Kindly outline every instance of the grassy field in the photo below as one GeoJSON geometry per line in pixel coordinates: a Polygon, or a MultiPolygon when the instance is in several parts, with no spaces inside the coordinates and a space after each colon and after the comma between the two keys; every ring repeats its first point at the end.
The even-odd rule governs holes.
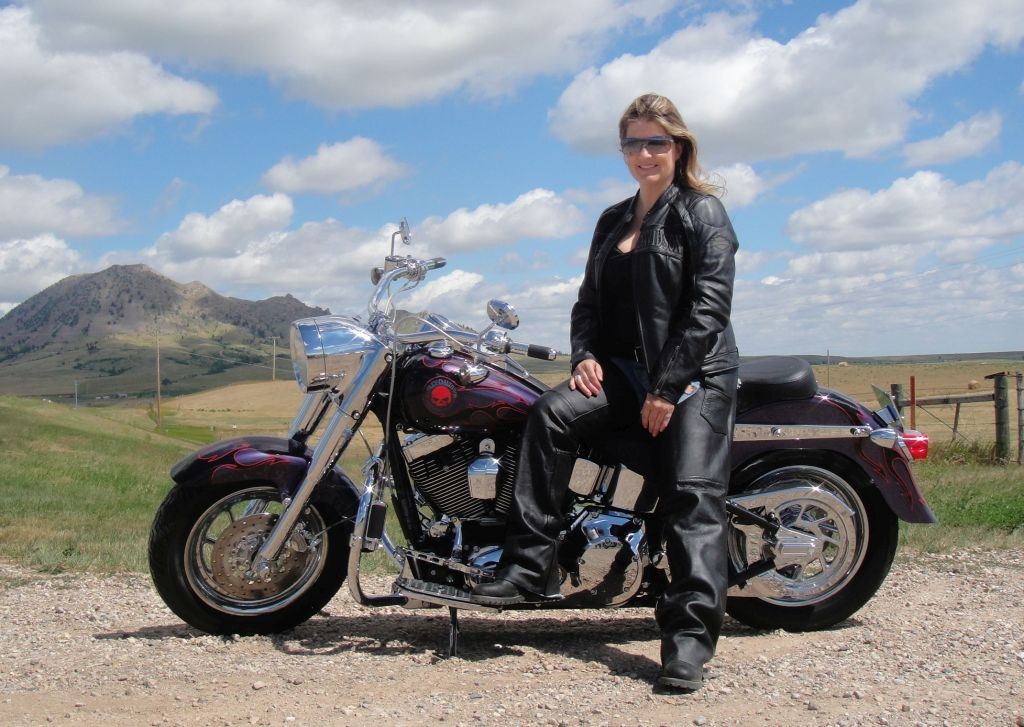
{"type": "Polygon", "coordinates": [[[4,457],[0,458],[0,495],[4,504],[0,511],[0,556],[46,570],[143,570],[145,566],[145,539],[155,508],[167,490],[169,465],[194,446],[189,443],[105,418],[100,410],[73,409],[40,401],[0,397],[0,440],[4,457]]]}
{"type": "MultiPolygon", "coordinates": [[[[145,571],[145,541],[153,514],[170,486],[167,471],[178,458],[201,444],[244,433],[284,433],[302,397],[292,382],[240,384],[163,401],[161,427],[157,428],[152,405],[140,404],[75,409],[39,400],[0,396],[0,494],[5,505],[0,510],[0,556],[46,570],[145,571]]],[[[1016,465],[999,466],[986,463],[991,437],[979,432],[977,442],[935,448],[929,461],[914,465],[926,497],[942,523],[938,526],[904,526],[901,535],[904,545],[929,551],[969,546],[1024,547],[1024,469],[1016,465]]],[[[835,366],[816,372],[821,381],[869,402],[871,381],[886,386],[911,374],[905,366],[835,366]]],[[[1011,368],[997,362],[942,365],[946,371],[912,364],[920,388],[964,391],[969,380],[983,381],[983,373],[1011,368]]],[[[341,463],[354,479],[367,450],[360,443],[341,463]]],[[[378,440],[381,431],[368,423],[364,432],[372,444],[378,440]]],[[[551,384],[561,378],[557,371],[542,374],[551,384]]],[[[943,439],[940,428],[930,432],[935,440],[943,439]]],[[[991,405],[983,406],[991,418],[991,405]]]]}

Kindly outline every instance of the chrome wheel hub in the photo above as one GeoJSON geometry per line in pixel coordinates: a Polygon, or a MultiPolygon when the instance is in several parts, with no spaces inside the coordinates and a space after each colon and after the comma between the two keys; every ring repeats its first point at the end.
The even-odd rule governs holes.
{"type": "Polygon", "coordinates": [[[860,499],[850,485],[831,472],[813,467],[790,467],[765,475],[764,488],[734,499],[740,504],[775,519],[781,526],[774,538],[766,538],[763,530],[757,526],[736,525],[730,536],[730,556],[737,571],[764,558],[774,558],[775,569],[752,579],[743,589],[732,589],[729,595],[758,597],[776,605],[803,606],[820,602],[842,588],[857,571],[863,559],[868,539],[866,513],[860,499]]]}
{"type": "Polygon", "coordinates": [[[276,487],[253,487],[232,494],[215,503],[196,521],[186,543],[185,574],[196,595],[208,605],[225,613],[250,615],[275,611],[291,603],[316,581],[324,566],[328,541],[322,535],[325,525],[314,507],[304,512],[278,557],[273,562],[254,564],[256,554],[276,522],[283,508],[276,487]]]}
{"type": "MultiPolygon", "coordinates": [[[[225,595],[243,600],[257,600],[276,595],[295,582],[301,575],[305,565],[305,559],[291,541],[283,550],[277,560],[270,564],[270,572],[266,578],[255,578],[251,570],[252,560],[277,518],[269,513],[263,513],[238,519],[222,531],[212,549],[210,563],[213,577],[225,595]]],[[[292,536],[292,541],[303,540],[302,535],[297,532],[292,536]]]]}

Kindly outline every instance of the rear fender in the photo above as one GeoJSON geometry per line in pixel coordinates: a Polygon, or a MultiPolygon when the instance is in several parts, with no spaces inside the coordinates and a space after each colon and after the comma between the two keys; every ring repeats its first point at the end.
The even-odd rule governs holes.
{"type": "MultiPolygon", "coordinates": [[[[898,451],[881,448],[865,437],[839,437],[828,440],[775,439],[771,441],[736,441],[732,447],[733,487],[741,488],[752,481],[751,474],[790,464],[808,464],[834,470],[839,466],[845,470],[836,472],[852,483],[873,484],[880,492],[892,512],[902,520],[915,523],[935,523],[937,519],[926,503],[907,461],[898,451]]],[[[770,424],[784,427],[796,425],[857,426],[880,427],[883,423],[868,409],[842,392],[821,389],[811,398],[767,403],[737,414],[737,424],[770,424]]]]}
{"type": "MultiPolygon", "coordinates": [[[[859,485],[871,484],[875,486],[892,512],[900,519],[914,523],[936,523],[937,519],[928,506],[905,460],[896,452],[883,449],[864,439],[856,440],[837,440],[835,448],[823,449],[798,448],[778,449],[778,442],[772,450],[752,451],[750,445],[741,448],[750,456],[732,472],[730,494],[739,494],[761,475],[780,467],[795,465],[815,466],[834,471],[852,484],[859,485]]],[[[734,457],[737,448],[734,444],[734,457]]]]}
{"type": "MultiPolygon", "coordinates": [[[[173,466],[170,473],[173,480],[183,487],[190,488],[257,480],[275,484],[284,496],[292,495],[305,476],[313,451],[302,443],[284,437],[262,436],[251,436],[219,441],[191,453],[173,466]]],[[[330,490],[340,494],[353,513],[359,499],[354,483],[336,466],[317,487],[318,491],[330,490]]]]}

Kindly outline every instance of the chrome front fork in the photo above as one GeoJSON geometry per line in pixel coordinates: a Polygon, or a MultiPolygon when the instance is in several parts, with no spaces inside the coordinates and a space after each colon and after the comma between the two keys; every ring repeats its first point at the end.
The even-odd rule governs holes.
{"type": "Polygon", "coordinates": [[[386,484],[380,452],[370,460],[364,471],[364,481],[352,532],[347,569],[347,579],[350,592],[354,600],[361,605],[404,605],[408,599],[404,596],[393,595],[381,596],[370,596],[363,591],[360,579],[360,565],[363,554],[373,552],[382,546],[399,568],[403,566],[405,557],[401,550],[393,544],[384,528],[384,519],[386,512],[386,504],[383,499],[383,492],[386,484]]]}
{"type": "MultiPolygon", "coordinates": [[[[367,404],[381,375],[393,358],[389,351],[381,350],[367,356],[355,378],[344,394],[335,395],[338,406],[314,451],[305,477],[291,498],[285,498],[283,511],[253,559],[252,567],[247,576],[256,580],[269,580],[272,574],[272,562],[277,558],[318,484],[332,469],[352,439],[367,412],[367,404]]],[[[293,425],[293,430],[304,430],[323,417],[327,405],[313,397],[307,397],[293,425]]]]}

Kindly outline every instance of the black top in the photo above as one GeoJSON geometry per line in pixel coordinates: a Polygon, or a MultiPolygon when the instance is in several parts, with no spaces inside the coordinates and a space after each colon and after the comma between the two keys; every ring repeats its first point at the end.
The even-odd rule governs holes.
{"type": "Polygon", "coordinates": [[[639,340],[637,329],[637,314],[635,304],[632,277],[633,254],[620,251],[616,246],[612,250],[603,267],[601,285],[601,316],[602,320],[601,341],[601,349],[606,355],[635,359],[639,340]]]}

